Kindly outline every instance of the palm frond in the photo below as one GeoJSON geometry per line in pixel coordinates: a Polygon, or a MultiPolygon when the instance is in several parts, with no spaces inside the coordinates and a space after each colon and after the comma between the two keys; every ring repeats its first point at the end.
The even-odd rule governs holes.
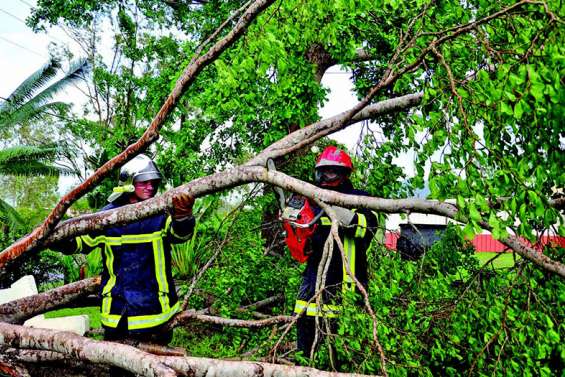
{"type": "Polygon", "coordinates": [[[17,108],[30,99],[33,98],[35,92],[46,84],[55,77],[61,66],[60,61],[57,59],[51,58],[47,63],[31,75],[18,86],[8,97],[6,101],[2,105],[11,108],[17,108]]]}
{"type": "Polygon", "coordinates": [[[20,146],[14,146],[16,147],[11,147],[0,150],[0,164],[5,164],[34,161],[51,161],[57,156],[57,147],[20,146]]]}
{"type": "Polygon", "coordinates": [[[88,64],[85,58],[76,62],[71,63],[71,66],[69,70],[65,75],[65,76],[53,83],[43,90],[35,95],[30,101],[36,104],[36,106],[40,106],[52,98],[67,86],[76,82],[82,79],[84,74],[88,68],[88,64]]]}
{"type": "Polygon", "coordinates": [[[47,176],[69,175],[73,174],[72,170],[50,164],[56,158],[59,148],[53,147],[17,146],[0,150],[0,174],[5,175],[28,176],[38,175],[47,176]]]}
{"type": "Polygon", "coordinates": [[[67,86],[81,79],[88,68],[88,64],[85,58],[72,63],[67,73],[63,77],[37,93],[39,89],[47,84],[56,74],[56,70],[61,67],[58,62],[55,66],[51,65],[51,69],[45,67],[35,73],[17,88],[15,92],[5,101],[0,104],[0,129],[6,128],[45,116],[50,108],[42,106],[47,105],[52,108],[61,109],[65,106],[61,102],[57,102],[52,105],[47,102],[67,86]],[[56,67],[55,73],[50,72],[56,67]],[[43,77],[39,73],[44,73],[43,77]]]}
{"type": "Polygon", "coordinates": [[[6,224],[11,227],[22,227],[26,224],[24,221],[16,210],[6,202],[0,198],[0,222],[4,222],[6,224]]]}
{"type": "Polygon", "coordinates": [[[12,127],[18,124],[22,124],[26,122],[32,122],[54,113],[58,113],[70,108],[70,105],[62,102],[52,102],[37,106],[34,99],[32,99],[14,112],[9,114],[5,114],[4,117],[0,117],[0,130],[12,127]]]}
{"type": "Polygon", "coordinates": [[[22,161],[17,163],[8,165],[0,164],[0,174],[4,175],[21,176],[50,176],[69,175],[73,173],[69,169],[43,163],[39,161],[22,161]]]}

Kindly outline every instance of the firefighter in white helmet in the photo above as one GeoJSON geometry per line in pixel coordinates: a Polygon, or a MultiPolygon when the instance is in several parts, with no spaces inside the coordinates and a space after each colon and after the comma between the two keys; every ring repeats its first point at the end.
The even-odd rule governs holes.
{"type": "MultiPolygon", "coordinates": [[[[171,340],[172,333],[163,331],[163,327],[180,308],[171,272],[171,244],[185,242],[191,237],[196,222],[191,211],[195,199],[187,193],[173,198],[172,214],[158,214],[129,224],[113,226],[104,230],[77,237],[70,241],[58,243],[56,249],[68,253],[87,253],[96,248],[101,248],[103,270],[99,295],[101,300],[101,321],[104,328],[106,340],[117,340],[127,338],[135,340],[166,344],[171,340]]],[[[160,171],[154,162],[146,155],[139,155],[121,167],[118,185],[108,199],[110,203],[101,210],[109,210],[128,204],[140,202],[154,197],[162,178],[160,171]]],[[[111,376],[130,376],[130,373],[115,368],[111,370],[111,376]]]]}

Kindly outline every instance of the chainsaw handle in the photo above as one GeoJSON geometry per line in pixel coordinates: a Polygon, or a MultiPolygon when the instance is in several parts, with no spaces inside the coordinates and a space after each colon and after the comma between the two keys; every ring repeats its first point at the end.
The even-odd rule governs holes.
{"type": "Polygon", "coordinates": [[[320,218],[323,215],[324,211],[322,210],[308,223],[303,223],[305,224],[294,222],[295,221],[286,220],[288,223],[297,228],[308,228],[315,224],[320,218]]]}

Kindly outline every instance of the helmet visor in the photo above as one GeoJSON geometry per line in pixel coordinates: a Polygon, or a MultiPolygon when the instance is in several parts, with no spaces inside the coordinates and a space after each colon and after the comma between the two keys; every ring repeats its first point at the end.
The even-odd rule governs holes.
{"type": "Polygon", "coordinates": [[[333,184],[340,181],[346,177],[348,172],[348,169],[342,167],[334,166],[323,166],[316,169],[315,172],[315,180],[316,184],[321,185],[326,184],[333,184]]]}
{"type": "Polygon", "coordinates": [[[157,171],[151,171],[147,172],[142,172],[138,174],[134,175],[133,182],[143,182],[153,180],[159,180],[159,182],[162,178],[161,174],[157,171]]]}

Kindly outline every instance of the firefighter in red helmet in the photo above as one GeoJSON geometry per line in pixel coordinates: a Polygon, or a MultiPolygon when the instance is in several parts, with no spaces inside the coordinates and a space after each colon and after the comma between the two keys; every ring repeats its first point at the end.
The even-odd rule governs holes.
{"type": "MultiPolygon", "coordinates": [[[[345,292],[357,290],[354,280],[348,275],[346,266],[342,264],[342,256],[335,241],[320,305],[318,306],[314,297],[318,269],[326,240],[330,232],[331,220],[318,206],[311,202],[303,207],[310,208],[316,221],[307,230],[302,232],[301,236],[308,236],[307,240],[301,238],[303,248],[302,253],[307,262],[294,310],[296,314],[301,314],[297,324],[297,342],[298,350],[303,352],[304,356],[310,357],[315,336],[316,317],[337,318],[341,309],[341,297],[345,292]]],[[[367,287],[367,251],[376,230],[377,220],[376,216],[372,211],[364,209],[350,209],[332,206],[340,222],[339,235],[343,244],[349,269],[365,288],[367,287]]],[[[315,182],[317,186],[342,193],[356,195],[369,195],[364,191],[354,189],[349,177],[353,169],[351,157],[344,151],[334,146],[328,146],[318,157],[315,168],[315,182]]],[[[287,230],[287,246],[296,253],[297,244],[287,230]]],[[[333,328],[336,321],[331,321],[333,328]]]]}

